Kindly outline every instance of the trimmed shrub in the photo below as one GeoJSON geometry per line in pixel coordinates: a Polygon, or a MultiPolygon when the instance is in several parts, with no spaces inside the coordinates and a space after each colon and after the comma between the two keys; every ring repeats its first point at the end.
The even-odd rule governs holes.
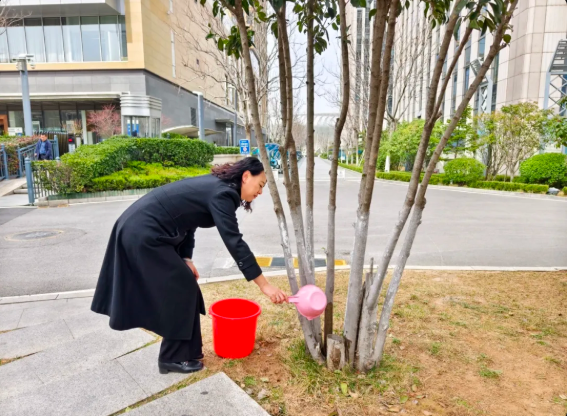
{"type": "Polygon", "coordinates": [[[328,159],[328,153],[322,153],[318,156],[323,159],[328,159]]]}
{"type": "Polygon", "coordinates": [[[481,181],[477,182],[471,183],[468,186],[472,188],[490,189],[494,190],[511,191],[521,191],[529,193],[541,193],[545,194],[549,188],[547,185],[539,185],[531,184],[490,181],[481,181]]]}
{"type": "Polygon", "coordinates": [[[562,189],[564,195],[567,196],[567,187],[564,187],[563,190],[562,189]]]}
{"type": "Polygon", "coordinates": [[[537,184],[544,184],[558,188],[567,185],[567,155],[556,153],[547,153],[533,156],[521,163],[520,168],[521,177],[528,183],[537,184]]]}
{"type": "Polygon", "coordinates": [[[464,185],[479,181],[483,178],[485,165],[473,158],[457,158],[445,164],[444,168],[445,172],[445,178],[448,183],[452,183],[460,185],[464,185]]]}
{"type": "MultiPolygon", "coordinates": [[[[392,172],[376,172],[376,178],[380,179],[389,180],[408,182],[411,180],[411,172],[394,171],[392,172]]],[[[433,174],[430,179],[430,184],[434,185],[443,184],[444,178],[444,174],[433,174]]],[[[362,173],[364,167],[354,165],[350,165],[342,163],[338,163],[341,167],[362,173]]],[[[424,173],[420,173],[420,180],[423,180],[424,173]]]]}
{"type": "Polygon", "coordinates": [[[215,146],[214,150],[214,154],[222,155],[239,154],[240,154],[240,148],[238,147],[219,146],[215,146]]]}
{"type": "Polygon", "coordinates": [[[171,162],[176,166],[181,166],[185,167],[192,166],[200,166],[204,167],[211,163],[214,156],[214,145],[200,140],[180,139],[165,139],[139,138],[135,140],[135,153],[132,160],[136,160],[143,161],[147,163],[156,163],[171,162]]]}
{"type": "Polygon", "coordinates": [[[196,167],[185,168],[175,167],[165,167],[161,164],[157,163],[148,164],[136,161],[128,163],[126,168],[113,174],[93,179],[92,184],[87,187],[87,191],[93,191],[97,192],[114,190],[154,188],[189,177],[204,175],[210,172],[210,168],[196,167]]]}
{"type": "MultiPolygon", "coordinates": [[[[206,167],[214,158],[214,145],[199,140],[177,139],[156,139],[134,138],[123,139],[114,137],[96,145],[87,145],[79,147],[73,154],[65,154],[61,159],[61,164],[54,162],[42,162],[38,165],[36,170],[40,170],[40,181],[45,188],[62,194],[81,192],[87,187],[91,186],[95,178],[107,176],[126,167],[128,162],[137,160],[148,163],[158,163],[168,166],[179,166],[183,167],[194,166],[206,167]]],[[[117,178],[118,183],[122,183],[117,178]]]]}

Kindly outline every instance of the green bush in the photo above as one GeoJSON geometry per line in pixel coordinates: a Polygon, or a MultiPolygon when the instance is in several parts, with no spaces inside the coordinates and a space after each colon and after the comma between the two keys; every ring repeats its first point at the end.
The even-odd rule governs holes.
{"type": "Polygon", "coordinates": [[[4,145],[7,157],[8,165],[9,172],[14,173],[18,171],[19,167],[19,160],[17,156],[17,149],[25,147],[36,143],[40,139],[37,137],[11,136],[3,136],[0,140],[0,144],[4,145]]]}
{"type": "Polygon", "coordinates": [[[240,149],[239,147],[217,146],[214,149],[214,153],[220,155],[239,154],[240,154],[240,149]]]}
{"type": "Polygon", "coordinates": [[[473,158],[457,158],[445,164],[444,168],[445,172],[445,178],[448,183],[452,183],[460,185],[464,185],[482,180],[484,173],[485,165],[473,158]]]}
{"type": "Polygon", "coordinates": [[[198,167],[165,167],[161,164],[157,163],[148,164],[143,162],[136,161],[128,163],[126,168],[113,174],[93,179],[92,184],[87,187],[87,190],[97,192],[114,190],[154,188],[189,177],[204,175],[210,172],[210,168],[198,167]]]}
{"type": "Polygon", "coordinates": [[[564,187],[563,190],[562,189],[564,195],[567,196],[567,187],[564,187]]]}
{"type": "Polygon", "coordinates": [[[328,153],[322,153],[318,156],[323,159],[328,159],[328,153]]]}
{"type": "Polygon", "coordinates": [[[490,189],[494,190],[511,191],[521,191],[529,193],[541,193],[545,194],[548,190],[549,187],[546,185],[540,185],[520,183],[508,182],[486,181],[478,181],[467,185],[472,188],[490,189]]]}
{"type": "Polygon", "coordinates": [[[162,133],[161,137],[163,138],[176,139],[194,139],[189,137],[188,136],[177,133],[162,133]],[[169,134],[169,138],[168,136],[169,134]]]}
{"type": "Polygon", "coordinates": [[[214,145],[200,140],[176,139],[167,139],[139,138],[137,139],[132,139],[135,143],[135,153],[132,160],[136,160],[143,161],[147,163],[156,163],[171,162],[176,166],[200,166],[204,167],[213,161],[214,153],[214,145]]]}
{"type": "Polygon", "coordinates": [[[567,185],[567,155],[556,153],[547,153],[533,156],[521,163],[520,168],[521,177],[528,183],[537,184],[544,184],[558,188],[567,185]]]}
{"type": "Polygon", "coordinates": [[[61,159],[61,165],[54,162],[43,162],[39,164],[34,164],[34,169],[40,170],[40,181],[45,188],[62,194],[81,192],[92,185],[94,179],[109,175],[124,168],[129,162],[137,160],[148,163],[158,163],[168,166],[198,166],[205,167],[213,160],[214,152],[214,145],[198,140],[178,139],[168,139],[122,138],[114,137],[96,145],[85,145],[80,147],[72,154],[65,154],[61,159]]]}

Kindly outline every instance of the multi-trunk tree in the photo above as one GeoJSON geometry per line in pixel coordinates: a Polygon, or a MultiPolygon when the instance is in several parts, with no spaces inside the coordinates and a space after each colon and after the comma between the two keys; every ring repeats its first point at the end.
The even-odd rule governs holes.
{"type": "MultiPolygon", "coordinates": [[[[326,291],[329,304],[325,318],[324,335],[319,320],[307,321],[299,315],[307,348],[314,359],[323,363],[324,341],[332,339],[334,347],[338,345],[346,352],[341,361],[365,372],[377,365],[382,357],[395,297],[410,253],[426,202],[425,196],[430,179],[445,147],[452,136],[466,108],[499,51],[511,42],[510,20],[519,0],[406,0],[377,0],[370,14],[372,22],[370,77],[368,88],[368,119],[364,155],[364,169],[360,184],[358,207],[355,223],[355,238],[352,256],[343,337],[331,336],[333,326],[335,213],[337,198],[338,156],[342,133],[348,112],[350,85],[348,44],[350,40],[346,19],[346,0],[324,2],[271,0],[267,10],[256,0],[215,0],[212,7],[216,17],[230,12],[236,22],[236,28],[223,42],[225,52],[243,60],[254,128],[260,132],[261,124],[257,106],[257,94],[250,49],[255,35],[246,22],[252,11],[256,19],[267,22],[278,43],[279,83],[284,142],[282,149],[284,180],[299,262],[299,284],[295,273],[287,219],[284,213],[282,201],[271,170],[267,170],[268,182],[278,222],[290,286],[294,294],[301,285],[314,283],[312,227],[313,153],[310,149],[313,141],[311,118],[313,113],[313,93],[308,94],[307,153],[307,215],[303,215],[295,141],[293,135],[293,76],[289,45],[289,14],[294,14],[300,31],[307,30],[307,47],[318,53],[325,49],[330,28],[338,32],[341,47],[342,87],[343,100],[333,139],[330,175],[326,291]],[[425,103],[424,123],[406,197],[375,273],[364,275],[364,266],[377,160],[385,123],[388,91],[390,84],[392,55],[399,17],[413,3],[419,5],[426,23],[433,28],[440,25],[442,36],[432,67],[425,103]],[[436,123],[441,116],[440,110],[451,75],[471,35],[474,30],[492,33],[493,42],[481,66],[431,154],[427,153],[436,123]],[[385,283],[386,275],[402,232],[408,226],[385,296],[383,308],[378,316],[378,301],[385,283]],[[465,28],[445,73],[443,69],[452,39],[461,27],[465,28]]],[[[313,58],[307,57],[308,92],[316,80],[309,74],[313,69],[313,58]]],[[[258,142],[262,162],[269,167],[268,156],[261,137],[258,142]]],[[[351,0],[351,6],[366,7],[365,0],[351,0]]]]}

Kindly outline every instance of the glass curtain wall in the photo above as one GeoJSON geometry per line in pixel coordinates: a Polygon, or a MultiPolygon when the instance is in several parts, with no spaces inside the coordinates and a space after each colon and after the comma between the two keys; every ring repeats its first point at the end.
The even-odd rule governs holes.
{"type": "Polygon", "coordinates": [[[7,28],[0,27],[0,63],[9,63],[11,59],[17,57],[21,54],[33,54],[35,62],[75,62],[128,61],[125,16],[85,16],[83,17],[63,17],[27,18],[10,21],[7,28]]]}

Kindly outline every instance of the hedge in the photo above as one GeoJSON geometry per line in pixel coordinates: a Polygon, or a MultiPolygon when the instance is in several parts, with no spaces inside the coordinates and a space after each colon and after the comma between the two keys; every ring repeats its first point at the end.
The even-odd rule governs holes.
{"type": "Polygon", "coordinates": [[[148,164],[144,162],[135,161],[128,163],[126,168],[113,174],[93,179],[91,184],[87,187],[87,191],[93,191],[95,192],[130,189],[144,189],[157,187],[189,177],[204,175],[210,172],[210,168],[198,167],[165,167],[161,164],[157,163],[148,164]]]}
{"type": "MultiPolygon", "coordinates": [[[[411,178],[411,172],[396,171],[390,172],[376,172],[376,178],[380,179],[389,180],[401,181],[406,182],[410,182],[411,178]]],[[[444,178],[444,174],[432,174],[429,184],[436,185],[443,184],[444,178]]],[[[338,163],[341,167],[362,173],[363,167],[354,165],[350,165],[342,163],[338,163]]],[[[424,173],[420,173],[420,181],[423,179],[424,173]]]]}
{"type": "Polygon", "coordinates": [[[238,147],[230,147],[226,146],[220,147],[222,146],[216,146],[214,149],[214,153],[220,155],[239,154],[240,154],[240,148],[238,147]]]}
{"type": "Polygon", "coordinates": [[[533,156],[521,163],[520,168],[521,176],[525,179],[526,183],[531,183],[544,184],[559,188],[567,185],[567,155],[556,153],[547,153],[533,156]]]}
{"type": "Polygon", "coordinates": [[[567,187],[564,187],[563,190],[562,189],[564,195],[567,196],[567,187]]]}
{"type": "Polygon", "coordinates": [[[498,190],[507,191],[521,191],[529,193],[547,193],[549,186],[545,185],[530,184],[490,181],[480,181],[469,184],[468,187],[475,188],[498,190]]]}
{"type": "Polygon", "coordinates": [[[482,180],[486,166],[474,158],[468,158],[465,157],[454,159],[446,163],[444,167],[445,175],[447,182],[461,185],[465,185],[482,180]]]}
{"type": "Polygon", "coordinates": [[[184,167],[191,166],[198,166],[205,167],[213,160],[214,152],[214,145],[199,140],[177,139],[116,138],[110,138],[99,144],[81,146],[72,154],[64,154],[59,165],[55,161],[41,162],[34,162],[35,170],[39,171],[40,181],[45,188],[62,194],[81,192],[92,184],[94,179],[109,175],[126,167],[128,162],[137,160],[148,163],[160,163],[184,167]]]}

